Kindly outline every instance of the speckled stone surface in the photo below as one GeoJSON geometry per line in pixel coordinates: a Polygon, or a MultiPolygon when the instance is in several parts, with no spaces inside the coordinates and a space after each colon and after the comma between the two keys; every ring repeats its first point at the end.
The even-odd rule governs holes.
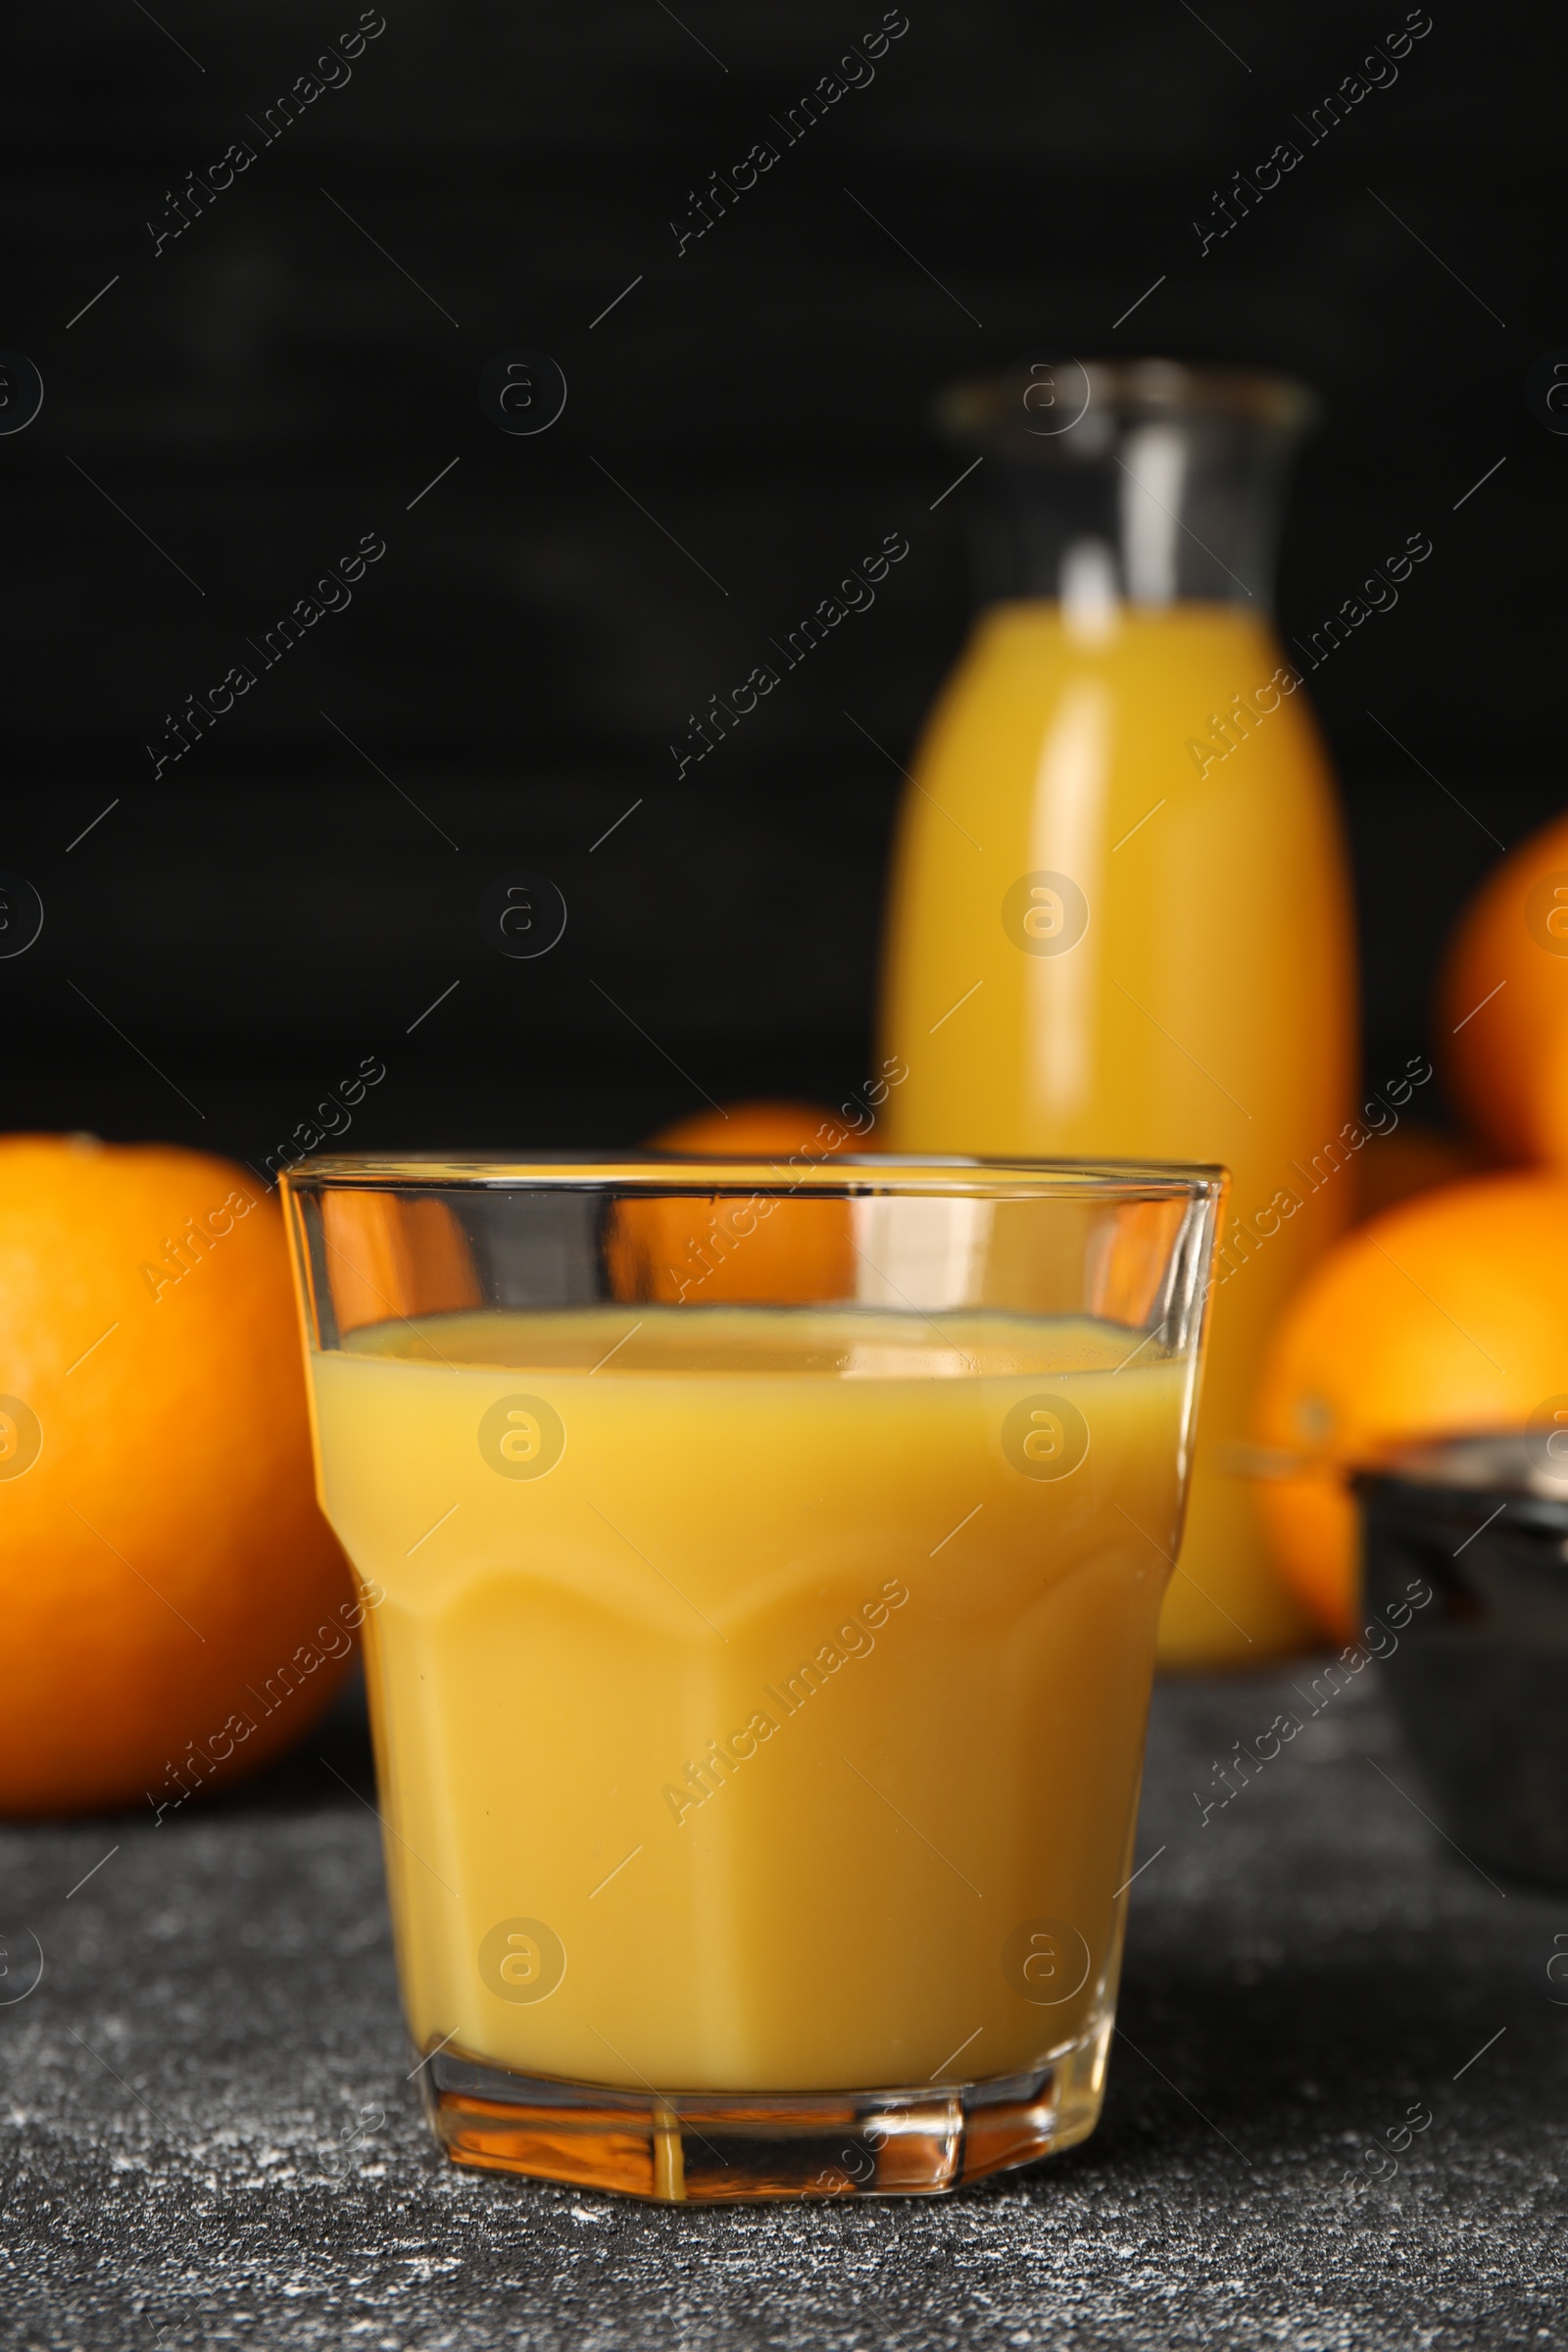
{"type": "Polygon", "coordinates": [[[1568,1899],[1494,1884],[1436,1836],[1368,1670],[1206,1823],[1192,1790],[1217,1794],[1211,1762],[1265,1732],[1299,1673],[1164,1686],[1155,1701],[1133,1920],[1109,2096],[1101,2131],[1079,2150],[942,2202],[673,2212],[447,2168],[435,2158],[408,2077],[362,1735],[344,1713],[298,1762],[241,1799],[153,1827],[143,1818],[0,1832],[0,1881],[9,1973],[0,1983],[3,2087],[0,2343],[65,2352],[242,2344],[410,2352],[753,2346],[901,2352],[938,2346],[1394,2348],[1557,2344],[1568,2339],[1562,2164],[1568,2157],[1568,1987],[1546,1974],[1554,1950],[1568,1950],[1568,1899]],[[1432,2120],[1396,2156],[1388,2146],[1412,2109],[1432,2120]],[[37,1989],[16,2000],[30,1976],[31,1934],[45,1954],[37,1989]]]}

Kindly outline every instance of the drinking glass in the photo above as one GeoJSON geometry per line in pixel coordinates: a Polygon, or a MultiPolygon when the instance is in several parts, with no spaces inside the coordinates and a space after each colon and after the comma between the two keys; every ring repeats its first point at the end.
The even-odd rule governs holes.
{"type": "Polygon", "coordinates": [[[1180,1535],[1221,1173],[1213,1168],[798,1156],[795,1161],[316,1158],[284,1179],[305,1334],[321,1501],[359,1578],[390,1893],[405,2006],[434,2133],[456,2162],[676,2202],[943,2190],[1083,2139],[1098,2119],[1112,2021],[1156,1621],[1180,1535]]]}

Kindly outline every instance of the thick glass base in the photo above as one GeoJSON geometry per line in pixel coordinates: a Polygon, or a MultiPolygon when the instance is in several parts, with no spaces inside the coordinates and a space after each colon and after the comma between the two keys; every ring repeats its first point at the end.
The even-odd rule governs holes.
{"type": "Polygon", "coordinates": [[[793,2197],[944,2194],[994,2172],[1025,2164],[1084,2139],[1100,2117],[1111,2022],[1108,2016],[1089,2034],[1025,2075],[961,2084],[827,2092],[654,2092],[529,2076],[473,2062],[448,2047],[435,2052],[422,2070],[427,2111],[437,2140],[456,2163],[673,2203],[709,2203],[793,2197]]]}

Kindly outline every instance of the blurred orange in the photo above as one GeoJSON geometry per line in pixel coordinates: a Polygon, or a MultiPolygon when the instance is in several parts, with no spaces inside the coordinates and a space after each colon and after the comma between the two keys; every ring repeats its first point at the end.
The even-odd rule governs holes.
{"type": "Polygon", "coordinates": [[[1439,1002],[1446,1079],[1451,1095],[1466,1116],[1504,1157],[1568,1164],[1568,815],[1545,826],[1503,858],[1483,882],[1457,925],[1440,985],[1439,1002]]]}
{"type": "Polygon", "coordinates": [[[760,1099],[695,1114],[669,1125],[650,1140],[653,1149],[688,1153],[787,1159],[792,1152],[823,1157],[855,1141],[845,1122],[825,1106],[795,1100],[760,1099]]]}
{"type": "Polygon", "coordinates": [[[319,1198],[326,1279],[339,1334],[392,1318],[455,1311],[481,1304],[482,1290],[466,1240],[449,1204],[431,1196],[411,1198],[391,1192],[325,1190],[319,1198]]]}
{"type": "Polygon", "coordinates": [[[1459,1139],[1408,1119],[1385,1133],[1371,1134],[1362,1149],[1357,1164],[1357,1206],[1360,1219],[1371,1217],[1411,1197],[1482,1172],[1489,1163],[1485,1152],[1468,1139],[1459,1139]]]}
{"type": "Polygon", "coordinates": [[[1523,1428],[1538,1409],[1568,1396],[1568,1175],[1523,1169],[1476,1178],[1406,1200],[1345,1236],[1297,1292],[1274,1334],[1263,1369],[1254,1429],[1263,1447],[1277,1451],[1278,1475],[1258,1479],[1258,1500],[1282,1572],[1326,1627],[1347,1638],[1354,1626],[1358,1595],[1355,1510],[1346,1483],[1349,1469],[1378,1461],[1399,1445],[1444,1434],[1523,1428]]]}
{"type": "Polygon", "coordinates": [[[0,1727],[0,1811],[37,1815],[145,1802],[172,1805],[209,1781],[238,1778],[294,1743],[327,1701],[347,1667],[360,1615],[342,1554],[316,1503],[301,1350],[278,1205],[243,1168],[203,1153],[164,1147],[108,1147],[88,1138],[0,1137],[0,1592],[8,1664],[0,1727]]]}
{"type": "MultiPolygon", "coordinates": [[[[749,1195],[739,1199],[670,1198],[621,1203],[612,1251],[619,1295],[627,1299],[698,1303],[807,1303],[855,1295],[855,1258],[848,1205],[841,1200],[760,1199],[754,1204],[749,1195]]],[[[756,1101],[699,1114],[676,1123],[651,1139],[654,1148],[695,1155],[743,1156],[766,1162],[771,1181],[789,1183],[792,1160],[821,1159],[855,1143],[850,1129],[826,1107],[792,1101],[756,1101]]]]}

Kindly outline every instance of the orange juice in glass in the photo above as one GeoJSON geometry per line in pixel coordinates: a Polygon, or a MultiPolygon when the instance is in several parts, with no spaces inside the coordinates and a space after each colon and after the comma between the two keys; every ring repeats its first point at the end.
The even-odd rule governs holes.
{"type": "Polygon", "coordinates": [[[367,1662],[402,1991],[436,2134],[455,2161],[677,2201],[943,2190],[1082,2138],[1098,2118],[1113,2009],[1156,1618],[1180,1529],[1220,1177],[1216,1170],[950,1162],[308,1162],[286,1180],[306,1331],[321,1500],[367,1594],[367,1662]],[[703,1304],[681,1233],[724,1255],[723,1298],[703,1304]],[[747,1246],[768,1227],[760,1302],[746,1301],[747,1246]],[[780,1256],[798,1251],[802,1296],[779,1299],[780,1256]]]}
{"type": "Polygon", "coordinates": [[[1269,604],[1278,492],[1290,447],[1310,413],[1306,394],[1277,378],[1152,362],[1068,364],[960,388],[944,403],[944,423],[964,449],[978,450],[982,612],[915,754],[895,852],[884,972],[882,1038],[910,1067],[886,1106],[891,1149],[1221,1160],[1232,1171],[1185,1548],[1164,1608],[1162,1655],[1191,1664],[1255,1657],[1300,1639],[1304,1624],[1270,1566],[1248,1474],[1249,1424],[1260,1354],[1280,1305],[1354,1209],[1341,1138],[1353,1078],[1353,953],[1346,867],[1331,773],[1302,685],[1315,657],[1290,662],[1273,632],[1269,604]]]}

